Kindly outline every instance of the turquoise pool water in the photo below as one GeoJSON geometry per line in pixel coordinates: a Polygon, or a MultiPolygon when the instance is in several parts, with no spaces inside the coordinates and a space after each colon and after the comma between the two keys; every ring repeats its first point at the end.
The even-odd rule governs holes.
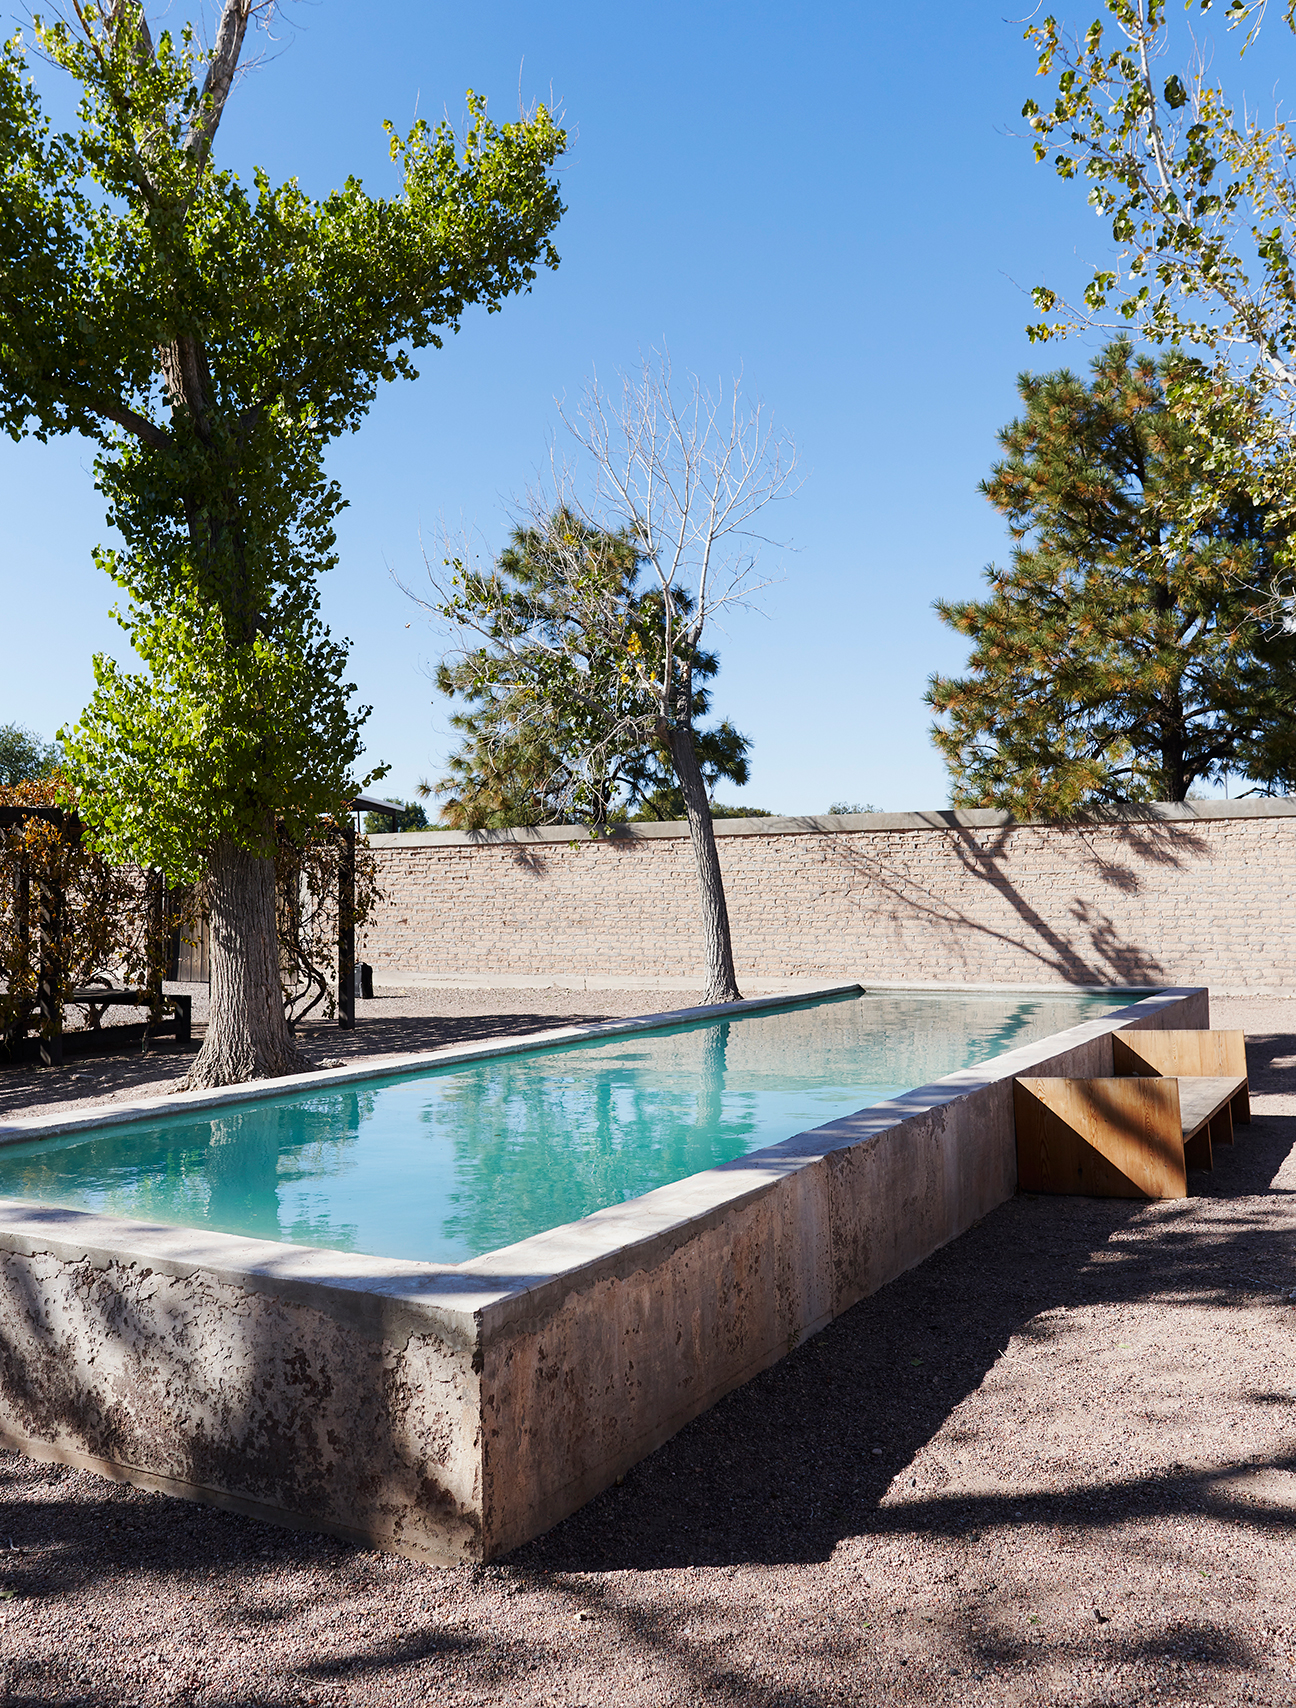
{"type": "Polygon", "coordinates": [[[459,1262],[720,1164],[1136,1000],[1131,992],[1097,998],[851,995],[771,1011],[528,1051],[335,1089],[261,1099],[218,1114],[186,1115],[0,1148],[0,1195],[270,1239],[443,1263],[459,1262]]]}

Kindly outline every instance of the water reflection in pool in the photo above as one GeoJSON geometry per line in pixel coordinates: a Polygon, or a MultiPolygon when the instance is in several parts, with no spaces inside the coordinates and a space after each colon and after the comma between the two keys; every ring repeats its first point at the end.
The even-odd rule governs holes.
{"type": "Polygon", "coordinates": [[[202,1117],[175,1116],[84,1135],[0,1148],[0,1194],[264,1238],[440,1262],[464,1260],[719,1164],[1135,1000],[1116,993],[1105,997],[847,996],[769,1012],[497,1057],[353,1087],[266,1099],[202,1117]]]}

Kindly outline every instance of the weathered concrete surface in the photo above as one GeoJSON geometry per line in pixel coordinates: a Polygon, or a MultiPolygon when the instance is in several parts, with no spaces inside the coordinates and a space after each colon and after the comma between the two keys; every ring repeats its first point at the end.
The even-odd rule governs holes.
{"type": "Polygon", "coordinates": [[[442,1561],[480,1557],[479,1382],[472,1308],[454,1308],[454,1277],[429,1277],[427,1265],[357,1265],[345,1256],[300,1250],[7,1201],[0,1208],[0,1441],[33,1454],[88,1466],[263,1516],[304,1523],[442,1561]],[[442,1298],[424,1303],[417,1295],[430,1282],[442,1298]]]}
{"type": "Polygon", "coordinates": [[[483,1312],[483,1526],[490,1554],[504,1552],[556,1523],[712,1403],[778,1359],[841,1312],[961,1233],[1016,1190],[1012,1078],[1022,1074],[1099,1075],[1112,1072],[1111,1031],[1132,1026],[1206,1027],[1210,1020],[1206,991],[1168,992],[807,1134],[459,1267],[501,1293],[483,1312]]]}
{"type": "Polygon", "coordinates": [[[1112,1030],[1131,1026],[1207,1026],[1207,993],[1173,990],[764,1151],[457,1267],[394,1262],[163,1227],[10,1201],[0,1204],[0,1442],[289,1523],[307,1524],[436,1561],[494,1557],[554,1524],[721,1396],[785,1354],[837,1314],[960,1233],[1016,1189],[1011,1083],[1014,1074],[1110,1074],[1112,1030]]]}

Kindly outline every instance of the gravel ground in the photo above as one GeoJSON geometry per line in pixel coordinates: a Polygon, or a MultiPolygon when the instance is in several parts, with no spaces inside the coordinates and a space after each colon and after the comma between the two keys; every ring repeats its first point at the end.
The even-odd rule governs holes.
{"type": "MultiPolygon", "coordinates": [[[[93,1476],[0,1454],[0,1704],[445,1704],[834,1704],[1283,1705],[1296,1700],[1296,1001],[1216,1001],[1214,1022],[1248,1029],[1255,1119],[1184,1202],[1154,1205],[1020,1196],[713,1409],[578,1514],[497,1566],[438,1570],[118,1486],[93,1476]]],[[[419,993],[424,1028],[493,1025],[522,1002],[526,1024],[543,1024],[579,998],[556,993],[419,993]]],[[[597,996],[601,1014],[653,1006],[597,996]]]]}

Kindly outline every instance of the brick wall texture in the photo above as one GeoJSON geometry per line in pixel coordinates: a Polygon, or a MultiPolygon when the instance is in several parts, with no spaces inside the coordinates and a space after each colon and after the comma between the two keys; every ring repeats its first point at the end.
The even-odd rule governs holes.
{"type": "MultiPolygon", "coordinates": [[[[1296,966],[1296,803],[1239,803],[1238,816],[1170,817],[1083,826],[1013,825],[992,814],[879,815],[840,822],[779,820],[767,834],[722,834],[719,843],[739,979],[837,976],[957,982],[1207,984],[1217,991],[1279,991],[1292,987],[1296,966]]],[[[446,835],[374,838],[384,898],[363,937],[361,954],[379,970],[454,977],[572,975],[659,979],[701,977],[699,907],[691,844],[671,827],[653,827],[653,834],[604,841],[494,837],[478,842],[446,835]]]]}

